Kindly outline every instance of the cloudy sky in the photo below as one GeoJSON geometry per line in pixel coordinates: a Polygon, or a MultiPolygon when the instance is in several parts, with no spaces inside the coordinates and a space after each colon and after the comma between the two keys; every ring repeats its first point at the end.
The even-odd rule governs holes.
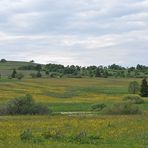
{"type": "Polygon", "coordinates": [[[134,66],[138,63],[148,65],[148,0],[55,0],[0,0],[0,58],[5,58],[8,60],[35,60],[36,62],[47,63],[59,63],[67,65],[75,64],[84,65],[108,65],[114,63],[126,66],[134,66]]]}

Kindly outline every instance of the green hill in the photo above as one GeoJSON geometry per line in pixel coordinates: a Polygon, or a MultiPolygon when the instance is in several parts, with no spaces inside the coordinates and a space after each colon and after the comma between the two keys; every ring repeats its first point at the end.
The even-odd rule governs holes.
{"type": "MultiPolygon", "coordinates": [[[[24,66],[33,65],[34,66],[38,64],[36,63],[27,62],[21,61],[8,61],[6,62],[0,62],[0,74],[3,76],[7,76],[12,73],[13,68],[14,69],[18,69],[20,67],[24,66]]],[[[35,71],[31,70],[18,70],[16,71],[21,72],[25,75],[28,75],[33,72],[35,71]]]]}
{"type": "Polygon", "coordinates": [[[27,62],[21,61],[8,61],[6,62],[0,62],[0,70],[8,70],[17,69],[22,66],[32,65],[36,65],[36,63],[27,62]]]}

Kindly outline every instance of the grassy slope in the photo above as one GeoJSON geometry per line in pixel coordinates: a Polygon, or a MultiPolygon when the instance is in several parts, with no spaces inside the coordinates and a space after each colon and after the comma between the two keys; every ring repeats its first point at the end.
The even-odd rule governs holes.
{"type": "MultiPolygon", "coordinates": [[[[128,94],[127,89],[129,82],[135,80],[140,82],[142,80],[140,79],[116,79],[110,78],[106,79],[100,78],[101,79],[96,79],[90,78],[92,79],[65,79],[67,78],[59,79],[24,79],[20,81],[16,80],[8,80],[7,78],[4,78],[0,79],[0,103],[8,100],[17,96],[28,93],[32,94],[33,96],[37,101],[42,102],[48,103],[51,109],[57,112],[60,111],[89,111],[91,104],[93,104],[97,102],[104,102],[108,104],[115,102],[120,101],[123,95],[128,94]]],[[[0,72],[4,75],[11,74],[13,68],[17,68],[21,66],[31,64],[35,64],[33,63],[25,62],[21,62],[9,61],[5,63],[0,63],[0,72]]],[[[21,71],[24,73],[29,75],[32,71],[21,71]]],[[[143,104],[145,105],[141,105],[141,107],[147,110],[147,104],[143,104]]]]}
{"type": "MultiPolygon", "coordinates": [[[[127,89],[129,82],[135,80],[133,79],[80,79],[70,79],[66,78],[60,79],[45,79],[41,78],[43,79],[24,79],[20,81],[16,80],[0,79],[0,102],[3,102],[15,97],[29,93],[33,95],[34,99],[40,102],[48,103],[51,108],[55,111],[88,111],[90,107],[90,105],[98,102],[102,102],[108,104],[121,101],[123,95],[127,94],[128,93],[127,89]]],[[[141,107],[146,109],[147,111],[148,109],[146,102],[143,106],[142,104],[141,107]]],[[[137,81],[142,81],[139,79],[137,79],[137,81]]]]}
{"type": "MultiPolygon", "coordinates": [[[[4,63],[0,62],[0,73],[1,75],[6,77],[10,74],[11,74],[13,69],[17,69],[22,66],[31,65],[36,65],[36,63],[25,62],[21,61],[8,61],[4,63]]],[[[24,75],[28,75],[32,72],[33,72],[35,71],[30,71],[18,70],[18,72],[22,72],[24,75]]]]}

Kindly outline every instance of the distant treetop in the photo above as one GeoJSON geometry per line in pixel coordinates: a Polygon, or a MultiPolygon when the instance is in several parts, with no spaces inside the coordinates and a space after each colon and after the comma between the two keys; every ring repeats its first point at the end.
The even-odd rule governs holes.
{"type": "Polygon", "coordinates": [[[4,63],[8,61],[5,59],[1,59],[0,62],[4,63]]]}

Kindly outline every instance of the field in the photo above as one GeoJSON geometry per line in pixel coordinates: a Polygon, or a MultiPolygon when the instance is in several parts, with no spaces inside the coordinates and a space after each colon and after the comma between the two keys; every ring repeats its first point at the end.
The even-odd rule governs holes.
{"type": "Polygon", "coordinates": [[[94,112],[91,112],[91,105],[97,103],[103,103],[107,105],[111,105],[114,103],[121,102],[124,95],[128,94],[128,86],[130,82],[135,80],[141,83],[141,79],[113,78],[64,78],[39,78],[33,79],[29,77],[29,74],[34,71],[20,71],[26,76],[22,80],[12,79],[8,79],[6,75],[11,74],[13,68],[17,68],[29,64],[26,62],[9,62],[0,64],[0,72],[2,76],[0,80],[0,106],[13,98],[27,94],[31,94],[35,100],[35,101],[47,104],[53,112],[53,115],[35,116],[31,115],[21,116],[0,116],[0,148],[12,148],[16,147],[21,148],[36,148],[40,147],[47,148],[91,148],[105,147],[116,148],[124,147],[135,148],[146,148],[148,144],[147,140],[148,138],[148,98],[144,98],[145,102],[144,104],[138,105],[144,112],[140,115],[106,115],[94,112]],[[21,134],[28,129],[33,136],[32,140],[26,141],[21,141],[21,134]],[[45,134],[50,134],[51,138],[44,138],[45,134]],[[62,135],[62,138],[54,138],[58,134],[62,135]]]}
{"type": "Polygon", "coordinates": [[[49,108],[55,113],[53,115],[47,116],[0,116],[0,147],[8,148],[12,148],[16,147],[21,148],[29,147],[34,148],[42,147],[44,148],[48,147],[53,148],[96,148],[101,147],[134,148],[146,148],[148,144],[148,125],[147,127],[148,119],[148,98],[145,98],[145,103],[138,106],[145,111],[142,115],[131,115],[127,116],[123,115],[119,116],[116,115],[112,116],[94,113],[95,114],[89,114],[90,110],[90,106],[95,103],[104,103],[108,105],[112,104],[116,102],[121,102],[124,95],[128,93],[128,86],[129,82],[135,80],[140,83],[142,79],[121,79],[109,78],[105,79],[101,78],[100,79],[92,78],[74,79],[70,78],[52,79],[43,78],[39,79],[34,79],[28,78],[20,80],[9,80],[6,78],[2,78],[0,81],[0,104],[1,104],[17,96],[20,96],[28,93],[31,94],[36,101],[48,104],[49,108]],[[53,132],[59,129],[64,138],[62,139],[43,139],[43,133],[47,132],[49,129],[53,132]],[[25,142],[20,139],[20,133],[29,128],[31,131],[35,138],[34,140],[25,142]],[[94,137],[91,139],[85,140],[81,142],[76,140],[75,141],[69,140],[83,132],[88,136],[85,137],[94,137]],[[71,114],[68,112],[76,112],[76,114],[71,114]],[[85,112],[85,114],[81,114],[81,112],[85,112]],[[64,113],[63,115],[60,113],[64,113]]]}

